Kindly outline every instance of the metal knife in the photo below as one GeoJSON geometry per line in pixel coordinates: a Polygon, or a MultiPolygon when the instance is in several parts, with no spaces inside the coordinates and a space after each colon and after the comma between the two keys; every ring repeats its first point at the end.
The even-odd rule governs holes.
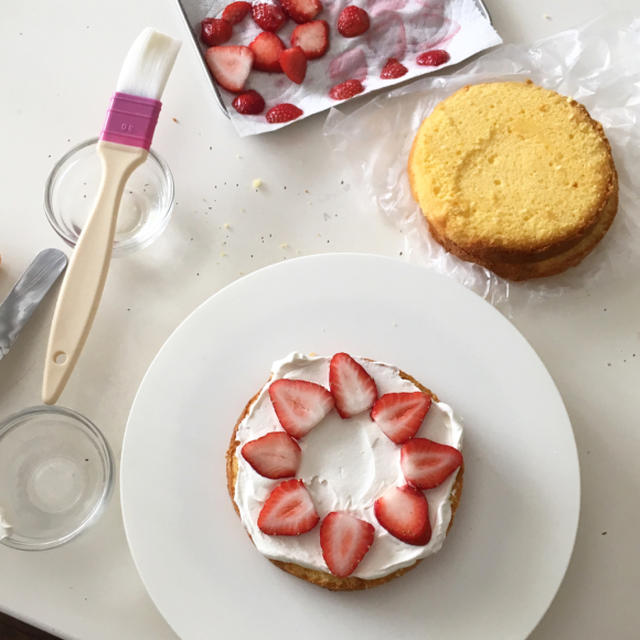
{"type": "Polygon", "coordinates": [[[5,300],[0,305],[0,360],[7,354],[13,345],[18,335],[48,291],[66,267],[67,261],[66,255],[60,250],[51,248],[40,252],[19,279],[5,300]]]}

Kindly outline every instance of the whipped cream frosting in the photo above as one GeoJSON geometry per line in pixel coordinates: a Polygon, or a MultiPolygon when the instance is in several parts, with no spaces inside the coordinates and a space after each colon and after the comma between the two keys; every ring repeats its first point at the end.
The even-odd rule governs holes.
{"type": "MultiPolygon", "coordinates": [[[[424,492],[428,502],[432,536],[426,546],[409,545],[391,535],[378,523],[373,510],[374,502],[387,488],[406,484],[400,465],[400,446],[392,442],[369,417],[369,411],[343,421],[334,409],[305,436],[298,441],[302,451],[302,461],[296,477],[303,480],[321,519],[334,510],[346,510],[375,526],[375,536],[372,546],[352,575],[364,579],[375,579],[407,566],[438,551],[443,544],[451,517],[450,495],[458,470],[438,486],[424,492]]],[[[240,444],[236,449],[238,468],[234,499],[239,509],[242,521],[259,551],[269,558],[327,572],[320,545],[319,526],[300,536],[276,536],[264,534],[257,526],[259,513],[273,488],[282,481],[265,478],[257,473],[241,455],[242,444],[271,432],[282,430],[270,400],[267,387],[279,378],[303,379],[329,387],[329,357],[321,356],[312,357],[295,352],[273,364],[271,379],[261,390],[237,430],[237,439],[240,444]]],[[[434,401],[417,435],[461,449],[463,430],[449,406],[441,402],[434,401]]],[[[375,381],[380,395],[392,392],[413,392],[419,390],[413,383],[400,377],[398,368],[382,362],[372,362],[355,357],[375,381]]]]}

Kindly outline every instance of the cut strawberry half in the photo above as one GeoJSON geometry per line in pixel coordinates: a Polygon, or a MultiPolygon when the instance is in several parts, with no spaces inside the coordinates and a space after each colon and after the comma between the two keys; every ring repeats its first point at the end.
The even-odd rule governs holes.
{"type": "Polygon", "coordinates": [[[209,46],[221,45],[231,39],[233,30],[232,25],[227,21],[223,19],[213,18],[207,18],[201,21],[201,32],[200,37],[202,42],[209,46]]]}
{"type": "Polygon", "coordinates": [[[381,396],[375,403],[370,413],[371,418],[390,439],[397,444],[401,444],[414,437],[421,425],[431,405],[431,397],[419,391],[411,393],[391,393],[381,396]]]}
{"type": "Polygon", "coordinates": [[[322,522],[320,530],[320,543],[325,561],[332,574],[342,578],[351,574],[357,567],[372,545],[374,538],[374,527],[369,523],[347,512],[341,511],[335,511],[328,514],[322,522]]]}
{"type": "Polygon", "coordinates": [[[380,77],[383,79],[395,79],[401,77],[407,73],[408,69],[395,58],[389,58],[385,64],[381,72],[380,77]]]}
{"type": "Polygon", "coordinates": [[[231,46],[218,46],[207,49],[205,57],[208,66],[216,81],[224,88],[232,92],[238,93],[241,92],[252,67],[254,56],[252,52],[249,48],[244,46],[230,45],[231,46]]]}
{"type": "Polygon", "coordinates": [[[422,546],[427,544],[431,537],[431,529],[428,511],[428,504],[424,495],[413,487],[407,485],[400,487],[392,487],[374,502],[374,512],[379,524],[393,536],[411,545],[422,546]]]}
{"type": "Polygon", "coordinates": [[[300,438],[305,435],[314,427],[330,412],[334,405],[334,400],[330,392],[322,386],[308,381],[300,380],[278,379],[269,386],[269,395],[281,426],[293,437],[300,438]]]}
{"type": "Polygon", "coordinates": [[[241,453],[245,460],[253,467],[256,472],[265,477],[275,479],[290,477],[295,475],[299,466],[301,458],[301,450],[297,443],[285,432],[274,432],[248,442],[241,448],[241,453]]]}
{"type": "Polygon", "coordinates": [[[324,55],[328,49],[329,45],[329,27],[327,22],[323,20],[317,20],[297,26],[294,30],[291,37],[291,43],[292,47],[299,46],[304,52],[307,59],[313,59],[318,58],[324,55]]]}
{"type": "Polygon", "coordinates": [[[244,1],[236,1],[228,5],[224,10],[222,14],[222,18],[231,24],[234,25],[242,21],[251,10],[251,3],[244,1]]]}
{"type": "Polygon", "coordinates": [[[233,100],[232,105],[238,113],[245,115],[256,115],[262,113],[265,106],[265,102],[262,96],[255,90],[250,90],[240,94],[233,100]]]}
{"type": "Polygon", "coordinates": [[[273,490],[267,499],[258,517],[258,526],[263,533],[271,535],[285,535],[289,536],[298,535],[311,530],[318,523],[319,519],[312,500],[302,480],[292,479],[278,484],[273,490]]]}
{"type": "Polygon", "coordinates": [[[295,105],[288,103],[281,103],[269,109],[266,114],[265,117],[268,122],[272,124],[283,123],[291,121],[303,115],[303,111],[295,105]]]}
{"type": "Polygon", "coordinates": [[[273,33],[267,31],[263,31],[248,45],[254,55],[254,59],[253,68],[260,71],[273,72],[280,72],[281,70],[279,59],[281,53],[285,48],[284,44],[278,36],[273,33]]]}
{"type": "Polygon", "coordinates": [[[349,5],[343,9],[338,18],[337,25],[338,32],[346,38],[356,37],[366,32],[369,28],[370,22],[368,13],[363,9],[354,5],[349,5]]]}
{"type": "Polygon", "coordinates": [[[251,9],[252,17],[258,26],[265,31],[275,32],[285,24],[287,18],[282,9],[279,5],[271,2],[254,2],[251,9]]]}
{"type": "Polygon", "coordinates": [[[440,49],[435,49],[423,53],[418,56],[416,60],[416,64],[423,66],[439,66],[446,63],[450,60],[450,56],[448,52],[440,49]]]}
{"type": "Polygon", "coordinates": [[[330,97],[335,100],[346,100],[364,91],[364,87],[360,81],[356,79],[349,79],[332,87],[329,92],[330,97]]]}
{"type": "Polygon", "coordinates": [[[401,449],[401,467],[406,480],[412,485],[420,489],[430,489],[440,484],[462,465],[463,459],[462,453],[457,448],[435,442],[425,438],[413,438],[404,444],[401,449]]]}
{"type": "Polygon", "coordinates": [[[286,75],[290,79],[297,84],[301,84],[305,78],[307,66],[307,59],[304,53],[300,47],[295,47],[281,51],[279,60],[281,69],[286,75]]]}
{"type": "Polygon", "coordinates": [[[329,380],[331,393],[335,400],[336,409],[342,418],[349,418],[371,408],[376,400],[378,394],[375,382],[362,366],[346,353],[337,353],[332,358],[330,363],[329,380]]]}
{"type": "Polygon", "coordinates": [[[298,24],[309,22],[315,18],[322,10],[323,6],[320,0],[280,0],[280,4],[285,13],[298,24]]]}

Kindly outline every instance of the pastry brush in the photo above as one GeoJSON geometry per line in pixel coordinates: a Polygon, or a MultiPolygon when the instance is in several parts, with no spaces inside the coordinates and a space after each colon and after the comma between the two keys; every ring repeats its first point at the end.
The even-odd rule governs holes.
{"type": "Polygon", "coordinates": [[[101,181],[93,208],[80,235],[62,283],[54,314],[47,348],[42,393],[42,399],[47,404],[56,403],[76,363],[90,329],[103,291],[111,255],[118,211],[125,184],[134,169],[144,162],[148,154],[161,106],[160,99],[180,46],[180,42],[147,27],[133,43],[124,61],[97,146],[102,168],[101,181]]]}

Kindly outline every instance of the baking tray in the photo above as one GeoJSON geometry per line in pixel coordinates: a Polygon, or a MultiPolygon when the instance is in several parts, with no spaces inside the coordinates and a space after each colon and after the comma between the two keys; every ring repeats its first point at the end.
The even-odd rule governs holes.
{"type": "MultiPolygon", "coordinates": [[[[222,99],[218,86],[212,78],[205,61],[204,54],[204,49],[199,40],[200,26],[200,21],[212,13],[211,8],[218,5],[221,10],[228,4],[230,0],[220,2],[214,1],[206,4],[204,0],[176,0],[180,12],[187,25],[191,37],[191,41],[197,52],[202,67],[204,71],[210,86],[214,93],[217,104],[227,118],[230,118],[222,99]]],[[[474,0],[481,14],[492,24],[491,16],[483,0],[474,0]]]]}

